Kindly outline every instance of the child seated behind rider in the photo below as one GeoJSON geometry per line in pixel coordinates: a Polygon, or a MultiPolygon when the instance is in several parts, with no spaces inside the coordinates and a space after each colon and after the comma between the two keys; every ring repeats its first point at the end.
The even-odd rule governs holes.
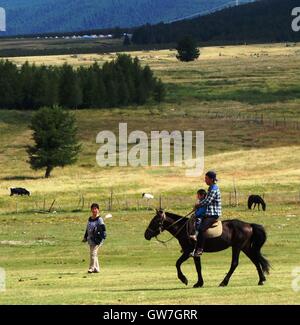
{"type": "MultiPolygon", "coordinates": [[[[194,216],[196,217],[195,230],[195,234],[191,235],[190,237],[196,241],[199,233],[199,228],[203,218],[206,216],[206,212],[207,208],[206,206],[199,206],[201,207],[197,207],[195,210],[194,216]]],[[[207,197],[207,192],[203,189],[199,189],[197,192],[197,201],[196,206],[207,197]]]]}

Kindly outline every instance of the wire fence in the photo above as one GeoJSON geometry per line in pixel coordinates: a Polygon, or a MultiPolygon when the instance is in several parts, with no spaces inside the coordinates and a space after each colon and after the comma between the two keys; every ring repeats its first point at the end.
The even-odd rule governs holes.
{"type": "Polygon", "coordinates": [[[220,119],[238,121],[242,121],[272,128],[276,128],[280,129],[285,128],[296,130],[300,130],[300,120],[293,120],[284,116],[277,118],[272,119],[264,116],[266,115],[257,113],[253,114],[249,114],[242,112],[236,113],[232,113],[216,112],[208,111],[201,115],[202,117],[204,116],[210,119],[220,119]]]}
{"type": "MultiPolygon", "coordinates": [[[[179,195],[175,196],[171,195],[157,195],[154,199],[148,200],[141,197],[121,195],[110,191],[104,196],[99,197],[95,196],[85,196],[81,194],[77,196],[65,198],[61,197],[46,197],[42,198],[30,197],[14,197],[6,204],[1,206],[0,214],[39,213],[51,213],[68,212],[72,213],[89,211],[90,207],[93,202],[99,202],[102,211],[142,211],[153,210],[161,207],[165,209],[173,211],[180,210],[185,210],[190,211],[195,203],[195,196],[179,195]]],[[[278,192],[264,193],[258,193],[265,201],[267,205],[276,204],[300,204],[300,192],[295,191],[287,193],[278,192]]],[[[230,192],[222,191],[222,202],[224,207],[243,207],[247,209],[248,196],[253,193],[234,191],[230,192]]]]}

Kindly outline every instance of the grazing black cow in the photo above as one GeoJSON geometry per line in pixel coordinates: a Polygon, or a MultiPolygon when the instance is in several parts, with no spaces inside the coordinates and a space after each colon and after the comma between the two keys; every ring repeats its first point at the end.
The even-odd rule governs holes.
{"type": "Polygon", "coordinates": [[[258,195],[250,195],[248,199],[248,208],[251,209],[252,209],[252,205],[254,204],[254,208],[253,208],[254,210],[257,204],[258,206],[258,210],[260,210],[260,205],[262,205],[262,208],[264,212],[266,209],[266,204],[262,197],[261,197],[258,195]]]}
{"type": "Polygon", "coordinates": [[[30,196],[30,192],[27,190],[23,188],[12,188],[10,189],[11,193],[10,196],[17,195],[21,195],[21,196],[25,195],[30,196]]]}

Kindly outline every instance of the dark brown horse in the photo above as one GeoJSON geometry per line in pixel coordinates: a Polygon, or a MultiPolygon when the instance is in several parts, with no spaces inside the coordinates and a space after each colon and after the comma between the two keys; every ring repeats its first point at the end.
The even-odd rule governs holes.
{"type": "Polygon", "coordinates": [[[254,204],[254,208],[253,208],[254,210],[257,204],[258,206],[258,210],[260,210],[260,205],[262,205],[262,208],[264,212],[266,209],[266,204],[262,197],[258,195],[250,195],[248,199],[248,207],[251,211],[252,207],[253,203],[254,204]]]}
{"type": "MultiPolygon", "coordinates": [[[[267,259],[262,256],[261,249],[266,240],[266,233],[262,225],[251,224],[238,220],[227,220],[222,222],[223,228],[222,236],[215,238],[207,238],[205,242],[204,252],[217,252],[232,247],[232,260],[230,270],[220,284],[220,286],[227,286],[232,275],[238,265],[240,252],[243,251],[256,267],[259,277],[258,285],[263,285],[266,280],[264,273],[269,273],[270,264],[267,259]]],[[[157,210],[156,215],[154,216],[145,232],[145,239],[148,240],[157,236],[165,230],[171,233],[179,242],[182,248],[182,254],[176,263],[177,273],[178,277],[186,286],[189,282],[181,270],[181,264],[187,260],[194,248],[194,242],[191,241],[187,228],[188,218],[184,217],[161,210],[157,210]]],[[[202,287],[204,283],[201,271],[201,262],[200,257],[193,257],[198,276],[198,280],[194,287],[202,287]]]]}

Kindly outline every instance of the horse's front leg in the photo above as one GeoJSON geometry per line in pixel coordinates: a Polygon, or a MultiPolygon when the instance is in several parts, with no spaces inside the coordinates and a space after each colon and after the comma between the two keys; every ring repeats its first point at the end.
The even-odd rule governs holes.
{"type": "Polygon", "coordinates": [[[194,262],[198,276],[198,281],[193,287],[195,288],[202,287],[204,283],[202,276],[201,267],[201,261],[200,257],[194,257],[194,262]]]}
{"type": "Polygon", "coordinates": [[[181,256],[177,261],[176,264],[177,271],[177,275],[181,282],[183,282],[186,286],[188,283],[188,281],[184,274],[182,273],[181,268],[181,264],[186,261],[189,257],[190,256],[189,253],[184,252],[181,256]]]}

